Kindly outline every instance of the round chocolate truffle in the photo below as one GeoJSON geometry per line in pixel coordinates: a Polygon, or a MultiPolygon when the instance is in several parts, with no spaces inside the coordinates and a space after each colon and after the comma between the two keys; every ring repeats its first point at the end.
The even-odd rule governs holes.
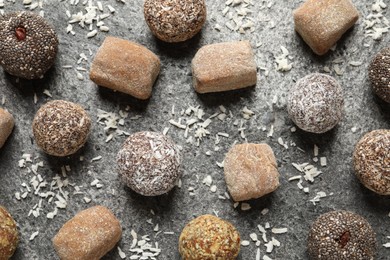
{"type": "Polygon", "coordinates": [[[200,31],[206,20],[206,7],[205,0],[145,0],[144,5],[144,17],[150,29],[154,35],[162,41],[171,42],[180,42],[185,41],[193,37],[200,31]]]}
{"type": "Polygon", "coordinates": [[[130,188],[141,195],[148,196],[157,196],[169,192],[175,185],[180,175],[180,170],[181,156],[178,148],[172,140],[166,136],[160,133],[144,131],[135,133],[130,135],[123,145],[117,156],[117,161],[119,173],[124,183],[130,188]]]}
{"type": "Polygon", "coordinates": [[[308,237],[308,252],[311,260],[351,260],[374,259],[376,252],[376,241],[375,234],[370,225],[363,217],[354,213],[347,211],[331,211],[318,217],[312,225],[308,237]]]}
{"type": "Polygon", "coordinates": [[[389,103],[390,103],[390,46],[380,51],[374,58],[371,62],[369,68],[369,76],[373,90],[380,98],[389,103]]]}
{"type": "Polygon", "coordinates": [[[73,154],[79,150],[85,143],[90,132],[91,124],[91,119],[83,108],[79,105],[71,102],[60,100],[55,100],[47,103],[38,110],[33,121],[33,132],[37,145],[43,149],[48,154],[61,157],[73,154]]]}
{"type": "Polygon", "coordinates": [[[9,213],[4,207],[0,206],[0,259],[4,259],[6,260],[11,258],[15,251],[19,242],[19,237],[17,228],[15,220],[12,217],[9,213]]]}
{"type": "Polygon", "coordinates": [[[353,158],[355,173],[357,177],[365,187],[381,195],[390,195],[390,130],[381,129],[383,130],[374,130],[364,135],[357,144],[354,151],[353,158]]]}
{"type": "Polygon", "coordinates": [[[290,117],[298,127],[305,131],[320,134],[330,130],[339,123],[343,116],[343,105],[344,107],[343,93],[342,89],[338,82],[332,77],[324,74],[314,73],[306,76],[298,80],[296,84],[290,89],[287,108],[290,117]]]}
{"type": "Polygon", "coordinates": [[[0,18],[0,63],[6,71],[12,75],[28,79],[35,79],[42,78],[44,74],[54,63],[58,48],[58,39],[56,34],[52,27],[47,22],[44,18],[31,12],[23,12],[25,11],[6,14],[0,18]]]}
{"type": "Polygon", "coordinates": [[[198,259],[209,260],[221,259],[228,260],[234,260],[238,256],[240,249],[240,236],[238,232],[232,224],[215,216],[209,215],[202,215],[191,221],[184,228],[179,238],[179,251],[183,259],[190,260],[200,260],[198,259]]]}

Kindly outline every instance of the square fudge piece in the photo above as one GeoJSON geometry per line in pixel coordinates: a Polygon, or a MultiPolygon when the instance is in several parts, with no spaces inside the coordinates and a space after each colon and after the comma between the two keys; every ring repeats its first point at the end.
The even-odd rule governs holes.
{"type": "Polygon", "coordinates": [[[308,0],[297,9],[294,12],[295,29],[316,54],[321,55],[325,54],[342,36],[345,32],[355,24],[358,19],[359,15],[351,0],[308,0]]]}
{"type": "Polygon", "coordinates": [[[199,49],[192,61],[193,82],[195,90],[199,93],[220,92],[238,89],[256,85],[257,79],[257,69],[252,49],[250,43],[247,41],[241,41],[237,42],[229,42],[207,45],[199,49]]]}
{"type": "Polygon", "coordinates": [[[277,163],[272,148],[266,144],[259,144],[247,143],[234,145],[225,156],[224,165],[224,174],[227,187],[234,201],[242,201],[259,198],[277,189],[279,185],[279,173],[277,167],[277,163]]]}
{"type": "Polygon", "coordinates": [[[134,42],[112,37],[107,37],[98,51],[92,64],[90,74],[90,79],[98,85],[122,92],[143,100],[148,99],[151,95],[153,85],[160,71],[160,60],[156,55],[145,47],[134,42]]]}

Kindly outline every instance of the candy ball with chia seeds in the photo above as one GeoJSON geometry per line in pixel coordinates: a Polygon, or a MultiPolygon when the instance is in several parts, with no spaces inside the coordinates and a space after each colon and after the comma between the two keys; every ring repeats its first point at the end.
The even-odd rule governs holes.
{"type": "Polygon", "coordinates": [[[369,77],[371,82],[372,88],[377,95],[386,102],[390,103],[390,46],[385,48],[378,53],[371,62],[369,68],[369,77]]]}
{"type": "Polygon", "coordinates": [[[305,131],[318,134],[326,132],[330,130],[340,122],[343,116],[344,104],[343,91],[340,85],[333,77],[324,74],[314,73],[306,76],[298,80],[294,86],[290,89],[287,107],[289,116],[298,127],[305,131]]]}
{"type": "Polygon", "coordinates": [[[360,215],[347,211],[331,211],[318,217],[312,225],[308,237],[308,253],[311,260],[360,260],[364,259],[368,260],[373,259],[376,253],[376,241],[375,234],[369,223],[360,215]]]}
{"type": "Polygon", "coordinates": [[[9,74],[19,77],[29,79],[37,79],[42,78],[47,71],[54,63],[58,48],[58,39],[54,30],[43,17],[33,13],[24,11],[10,13],[0,17],[0,63],[9,74]]]}
{"type": "Polygon", "coordinates": [[[145,131],[135,133],[129,136],[123,145],[117,156],[117,161],[119,173],[124,183],[130,188],[141,195],[148,196],[157,196],[169,192],[175,185],[180,175],[180,170],[181,158],[179,150],[175,143],[168,137],[161,133],[145,131]]]}
{"type": "Polygon", "coordinates": [[[390,130],[386,129],[381,129],[372,131],[364,135],[357,144],[354,151],[353,159],[355,174],[364,186],[377,193],[383,195],[390,195],[390,130]]]}
{"type": "Polygon", "coordinates": [[[203,215],[194,219],[187,224],[183,230],[179,238],[179,251],[183,259],[188,260],[215,260],[219,259],[228,260],[234,260],[238,256],[240,249],[240,236],[237,230],[231,223],[212,215],[203,215]]]}
{"type": "Polygon", "coordinates": [[[162,41],[171,42],[180,42],[188,40],[197,34],[203,26],[206,20],[206,7],[205,0],[145,0],[144,5],[144,16],[147,24],[154,35],[162,41]]]}
{"type": "Polygon", "coordinates": [[[38,110],[33,121],[33,132],[37,145],[49,155],[64,157],[76,153],[86,142],[90,132],[91,124],[91,119],[84,109],[79,105],[71,102],[60,100],[55,100],[47,103],[38,110]]]}

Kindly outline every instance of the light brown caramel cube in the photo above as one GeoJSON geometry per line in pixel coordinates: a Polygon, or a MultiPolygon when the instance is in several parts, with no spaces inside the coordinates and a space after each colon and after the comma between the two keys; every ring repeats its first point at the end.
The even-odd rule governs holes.
{"type": "Polygon", "coordinates": [[[192,66],[193,82],[195,90],[199,93],[220,92],[238,89],[256,85],[257,79],[257,69],[252,48],[248,41],[242,41],[238,42],[229,42],[207,45],[199,49],[192,61],[192,66]]]}
{"type": "Polygon", "coordinates": [[[333,45],[340,39],[345,32],[355,24],[358,19],[359,15],[357,10],[351,1],[352,0],[308,0],[294,11],[295,30],[299,33],[304,40],[316,54],[321,55],[326,54],[333,45]]]}
{"type": "Polygon", "coordinates": [[[243,201],[258,198],[274,191],[279,185],[279,172],[278,174],[276,159],[272,150],[271,147],[266,144],[256,144],[248,143],[246,144],[239,144],[232,147],[227,154],[224,161],[224,171],[227,187],[234,201],[243,201]]]}
{"type": "Polygon", "coordinates": [[[90,74],[90,79],[98,85],[122,92],[143,100],[148,99],[151,95],[153,85],[160,71],[160,60],[156,55],[145,47],[134,42],[112,37],[107,37],[98,51],[92,64],[90,74]]]}
{"type": "Polygon", "coordinates": [[[7,111],[3,109],[0,108],[0,148],[4,145],[9,136],[12,132],[14,125],[14,119],[12,115],[7,111]]]}
{"type": "Polygon", "coordinates": [[[97,260],[101,258],[113,248],[120,239],[122,234],[122,230],[118,220],[109,209],[102,206],[95,206],[80,212],[67,222],[63,226],[56,235],[53,240],[54,246],[57,253],[61,260],[73,260],[77,259],[90,260],[97,260]]]}

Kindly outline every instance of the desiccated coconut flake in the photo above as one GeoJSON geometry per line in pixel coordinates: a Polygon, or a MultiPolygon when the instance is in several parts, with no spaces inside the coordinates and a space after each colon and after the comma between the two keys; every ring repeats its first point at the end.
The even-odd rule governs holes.
{"type": "Polygon", "coordinates": [[[277,234],[282,234],[287,232],[289,230],[286,228],[272,228],[271,231],[272,233],[277,234]]]}
{"type": "Polygon", "coordinates": [[[247,240],[243,240],[241,243],[242,246],[249,246],[250,242],[247,240]]]}
{"type": "Polygon", "coordinates": [[[126,255],[118,245],[117,250],[118,248],[118,253],[121,259],[125,259],[126,257],[126,255]]]}
{"type": "Polygon", "coordinates": [[[31,242],[33,240],[38,236],[39,232],[40,231],[37,231],[33,233],[32,234],[29,239],[31,242]]]}
{"type": "Polygon", "coordinates": [[[249,203],[241,203],[241,209],[242,211],[246,211],[251,209],[251,207],[249,203]]]}

